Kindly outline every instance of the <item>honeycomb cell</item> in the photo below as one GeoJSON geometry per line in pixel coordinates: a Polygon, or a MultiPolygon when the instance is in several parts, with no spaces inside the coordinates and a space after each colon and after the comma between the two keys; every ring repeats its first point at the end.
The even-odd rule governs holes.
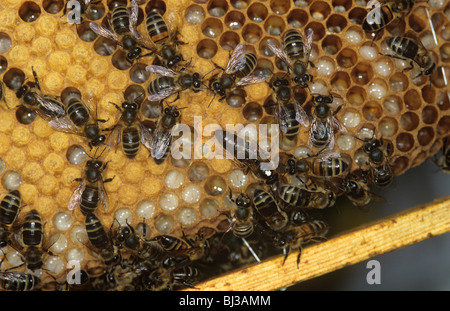
{"type": "Polygon", "coordinates": [[[343,125],[347,128],[353,128],[359,125],[361,121],[361,117],[359,112],[353,109],[347,109],[344,114],[340,119],[343,125]]]}
{"type": "Polygon", "coordinates": [[[3,32],[0,32],[0,53],[6,53],[11,47],[12,43],[11,39],[9,35],[3,32]]]}
{"type": "Polygon", "coordinates": [[[102,56],[108,56],[113,54],[116,49],[117,45],[113,40],[108,39],[104,37],[100,37],[95,41],[94,45],[94,49],[96,53],[102,56]]]}
{"type": "Polygon", "coordinates": [[[394,118],[388,117],[384,117],[386,118],[381,119],[379,123],[377,128],[378,128],[383,137],[391,137],[395,135],[398,129],[398,125],[396,120],[394,118]]]}
{"type": "Polygon", "coordinates": [[[440,52],[441,60],[444,62],[450,62],[450,43],[446,43],[442,45],[439,50],[440,52]]]}
{"type": "Polygon", "coordinates": [[[434,106],[430,105],[427,106],[423,108],[421,118],[422,116],[422,121],[426,124],[433,124],[436,122],[437,122],[439,114],[437,110],[434,106]]]}
{"type": "Polygon", "coordinates": [[[445,92],[441,91],[442,92],[438,92],[436,104],[441,111],[444,111],[449,109],[450,107],[450,93],[446,91],[445,92]]]}
{"type": "Polygon", "coordinates": [[[245,15],[238,11],[230,11],[225,17],[224,22],[226,26],[232,30],[237,30],[241,29],[245,22],[245,15]]]}
{"type": "Polygon", "coordinates": [[[349,135],[340,135],[336,140],[337,145],[341,150],[346,151],[348,151],[353,150],[356,144],[356,140],[353,136],[349,135]]]}
{"type": "Polygon", "coordinates": [[[356,44],[360,42],[363,38],[363,33],[361,28],[354,26],[348,28],[345,34],[345,37],[348,42],[352,44],[356,44]]]}
{"type": "Polygon", "coordinates": [[[365,102],[367,94],[366,96],[366,94],[365,89],[362,88],[358,86],[354,86],[350,88],[346,95],[346,97],[348,101],[351,105],[358,106],[362,105],[365,102]]]}
{"type": "Polygon", "coordinates": [[[294,28],[300,28],[307,24],[309,18],[307,12],[301,9],[294,9],[289,12],[289,13],[287,17],[287,24],[294,28]]]}
{"type": "Polygon", "coordinates": [[[204,20],[205,16],[205,12],[203,8],[200,6],[195,4],[188,7],[185,12],[185,17],[186,21],[190,24],[196,25],[201,23],[204,20]]]}
{"type": "Polygon", "coordinates": [[[183,226],[187,226],[192,225],[197,221],[197,212],[196,210],[192,208],[184,207],[185,208],[181,208],[177,214],[177,219],[179,223],[183,226]]]}
{"type": "Polygon", "coordinates": [[[248,43],[253,44],[258,43],[261,38],[263,33],[261,28],[255,24],[246,24],[242,30],[242,36],[244,40],[248,43]]]}
{"type": "Polygon", "coordinates": [[[412,110],[416,110],[420,108],[422,103],[420,94],[414,89],[409,89],[404,96],[404,100],[405,106],[406,108],[412,110]]]}
{"type": "Polygon", "coordinates": [[[65,212],[59,212],[53,216],[53,223],[56,229],[60,231],[67,231],[72,225],[73,220],[71,215],[65,212]]]}
{"type": "Polygon", "coordinates": [[[227,187],[226,181],[220,176],[216,175],[212,176],[210,176],[206,181],[204,186],[206,191],[209,195],[218,196],[222,194],[226,191],[227,187]]]}
{"type": "Polygon", "coordinates": [[[328,3],[327,3],[323,1],[314,1],[309,7],[310,14],[313,19],[321,21],[325,20],[331,12],[331,8],[328,3]]]}
{"type": "Polygon", "coordinates": [[[447,135],[450,130],[450,117],[448,116],[445,116],[441,117],[437,125],[437,127],[436,129],[439,135],[447,135]]]}
{"type": "Polygon", "coordinates": [[[228,105],[234,108],[242,107],[245,104],[247,95],[244,89],[240,88],[236,88],[227,94],[226,101],[228,105]]]}
{"type": "Polygon", "coordinates": [[[119,226],[125,226],[128,224],[132,223],[132,215],[131,211],[127,208],[119,208],[121,209],[117,209],[114,215],[114,217],[115,221],[119,223],[119,226]]]}
{"type": "Polygon", "coordinates": [[[339,66],[343,68],[348,68],[353,67],[356,63],[358,59],[356,52],[351,49],[347,48],[343,48],[339,53],[336,58],[337,61],[339,66]]]}
{"type": "Polygon", "coordinates": [[[403,132],[399,134],[396,139],[396,146],[398,150],[402,152],[406,152],[410,151],[413,147],[415,142],[414,139],[414,137],[409,133],[403,132]]]}
{"type": "Polygon", "coordinates": [[[88,42],[92,42],[98,37],[96,33],[93,31],[91,29],[87,23],[83,23],[83,24],[77,26],[77,34],[79,38],[83,41],[88,42]]]}
{"type": "Polygon", "coordinates": [[[199,206],[199,210],[202,216],[209,218],[215,216],[219,210],[219,205],[218,201],[212,198],[206,198],[201,201],[199,206]]]}
{"type": "Polygon", "coordinates": [[[450,76],[450,72],[449,68],[445,67],[438,67],[431,76],[431,81],[434,86],[438,88],[442,88],[447,87],[447,80],[448,79],[444,78],[444,71],[447,78],[448,77],[450,76]]]}
{"type": "Polygon", "coordinates": [[[409,166],[409,161],[408,157],[404,156],[402,156],[395,159],[392,164],[393,173],[396,175],[399,175],[406,171],[406,170],[409,166]]]}
{"type": "Polygon", "coordinates": [[[146,92],[142,86],[133,84],[134,85],[129,85],[124,92],[124,98],[126,101],[133,102],[140,104],[144,101],[146,92]]]}
{"type": "MultiPolygon", "coordinates": [[[[441,38],[447,41],[449,41],[450,39],[450,24],[447,24],[440,29],[439,34],[441,38]]],[[[447,52],[447,49],[446,50],[447,52]]]]}
{"type": "Polygon", "coordinates": [[[20,88],[24,82],[26,78],[24,72],[21,70],[17,68],[11,68],[4,74],[3,79],[4,84],[10,89],[15,90],[16,90],[20,88]]]}
{"type": "Polygon", "coordinates": [[[344,16],[343,16],[339,14],[333,14],[327,19],[326,26],[327,30],[333,33],[340,33],[345,29],[347,25],[347,21],[344,16]]]}
{"type": "Polygon", "coordinates": [[[181,195],[182,198],[184,202],[191,204],[198,202],[200,199],[202,194],[201,187],[200,189],[197,185],[191,184],[189,185],[188,185],[182,190],[181,195]]]}
{"type": "Polygon", "coordinates": [[[221,21],[219,19],[215,18],[208,18],[203,22],[201,27],[202,33],[206,36],[210,38],[215,38],[219,37],[223,30],[223,26],[221,21]]]}
{"type": "Polygon", "coordinates": [[[284,32],[285,28],[285,23],[283,19],[277,16],[272,15],[268,17],[264,24],[264,28],[267,33],[274,36],[279,36],[284,32]]]}
{"type": "Polygon", "coordinates": [[[365,104],[364,105],[362,111],[364,118],[369,121],[378,121],[381,116],[383,111],[381,106],[378,102],[372,101],[370,101],[365,104]]]}
{"type": "Polygon", "coordinates": [[[41,14],[41,9],[39,5],[34,2],[30,1],[27,1],[23,3],[19,9],[19,16],[23,21],[31,23],[38,19],[41,14]]]}
{"type": "Polygon", "coordinates": [[[435,136],[435,132],[433,128],[428,126],[420,129],[417,134],[417,139],[419,143],[421,146],[425,146],[429,144],[434,140],[435,136]]]}
{"type": "Polygon", "coordinates": [[[373,76],[373,71],[372,67],[370,63],[362,62],[363,63],[358,63],[353,69],[351,73],[351,77],[354,83],[362,85],[366,85],[367,84],[372,80],[373,76]]]}
{"type": "Polygon", "coordinates": [[[393,95],[389,95],[384,99],[383,104],[384,112],[391,115],[396,115],[401,111],[402,107],[402,102],[401,98],[398,97],[393,95]]]}
{"type": "Polygon", "coordinates": [[[273,13],[280,15],[287,14],[285,13],[289,12],[290,6],[290,1],[278,0],[270,0],[270,7],[273,13]]]}
{"type": "Polygon", "coordinates": [[[387,91],[387,86],[385,81],[381,79],[377,78],[375,79],[374,79],[372,83],[370,83],[368,88],[369,94],[377,99],[381,99],[382,98],[386,95],[387,91]]]}
{"type": "Polygon", "coordinates": [[[334,35],[327,35],[322,42],[322,50],[327,54],[329,54],[333,55],[337,53],[341,50],[342,46],[342,42],[340,38],[338,36],[334,35]]]}
{"type": "Polygon", "coordinates": [[[216,54],[218,49],[217,45],[214,40],[208,39],[204,39],[197,44],[197,48],[196,50],[199,57],[207,59],[211,59],[216,54]]]}
{"type": "Polygon", "coordinates": [[[350,77],[349,76],[346,72],[342,71],[340,71],[335,74],[334,74],[330,82],[331,82],[331,86],[335,89],[339,91],[344,91],[350,87],[351,83],[350,77]]]}
{"type": "Polygon", "coordinates": [[[423,7],[420,7],[415,9],[409,14],[408,19],[408,23],[411,28],[416,32],[419,33],[423,31],[428,25],[428,21],[426,13],[423,7]]]}
{"type": "Polygon", "coordinates": [[[391,90],[395,92],[402,92],[408,89],[408,77],[403,74],[404,73],[398,72],[397,72],[389,78],[389,85],[391,90]]]}
{"type": "Polygon", "coordinates": [[[228,10],[228,4],[226,0],[213,0],[211,1],[210,1],[207,7],[207,9],[210,15],[216,17],[221,17],[225,15],[228,10]]]}
{"type": "Polygon", "coordinates": [[[325,36],[326,32],[325,28],[322,23],[316,22],[311,22],[305,27],[304,31],[306,34],[309,29],[311,29],[313,32],[313,40],[315,41],[319,41],[325,36]]]}
{"type": "Polygon", "coordinates": [[[333,0],[331,3],[334,10],[339,13],[343,13],[349,10],[352,6],[352,1],[350,0],[333,0]]]}
{"type": "Polygon", "coordinates": [[[407,131],[411,131],[417,128],[419,124],[420,121],[418,116],[416,113],[412,112],[407,112],[403,114],[400,119],[400,124],[401,128],[407,131]]]}
{"type": "Polygon", "coordinates": [[[175,220],[172,215],[169,215],[163,214],[156,219],[154,224],[157,231],[158,231],[161,233],[166,233],[170,232],[175,224],[175,220]]]}
{"type": "Polygon", "coordinates": [[[17,190],[20,186],[22,182],[21,177],[21,175],[16,171],[9,170],[4,173],[1,179],[2,186],[7,190],[10,191],[17,190]]]}
{"type": "MultiPolygon", "coordinates": [[[[270,37],[266,37],[261,40],[260,39],[259,48],[259,53],[265,56],[270,57],[274,55],[273,51],[272,50],[269,46],[271,45],[280,47],[280,43],[274,38],[270,37]]],[[[272,64],[273,65],[271,61],[270,64],[272,64]]]]}
{"type": "Polygon", "coordinates": [[[363,21],[367,14],[367,13],[366,9],[358,7],[354,7],[349,13],[348,16],[349,20],[351,23],[361,25],[363,21]]]}
{"type": "Polygon", "coordinates": [[[136,215],[139,217],[137,218],[146,219],[151,219],[155,211],[155,206],[153,202],[145,200],[139,202],[136,208],[136,215]]]}
{"type": "Polygon", "coordinates": [[[64,7],[64,3],[65,4],[63,0],[43,0],[42,5],[43,9],[48,13],[52,14],[56,14],[61,11],[64,7]]]}
{"type": "Polygon", "coordinates": [[[251,122],[254,122],[260,119],[263,115],[263,110],[261,106],[256,102],[250,102],[245,105],[242,112],[245,119],[251,122]]]}
{"type": "MultiPolygon", "coordinates": [[[[147,4],[144,10],[147,15],[150,11],[154,11],[159,13],[163,16],[166,11],[166,5],[165,1],[159,0],[150,0],[147,4]]],[[[114,4],[115,2],[113,1],[112,3],[114,4]]]]}

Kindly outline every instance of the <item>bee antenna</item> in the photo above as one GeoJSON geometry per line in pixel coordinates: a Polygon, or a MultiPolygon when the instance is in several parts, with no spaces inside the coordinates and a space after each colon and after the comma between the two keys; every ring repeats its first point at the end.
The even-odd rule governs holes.
{"type": "Polygon", "coordinates": [[[213,101],[216,95],[215,93],[211,101],[208,106],[208,108],[209,108],[213,101]]]}
{"type": "Polygon", "coordinates": [[[214,68],[205,74],[202,78],[203,79],[209,74],[218,68],[216,67],[214,68]]]}

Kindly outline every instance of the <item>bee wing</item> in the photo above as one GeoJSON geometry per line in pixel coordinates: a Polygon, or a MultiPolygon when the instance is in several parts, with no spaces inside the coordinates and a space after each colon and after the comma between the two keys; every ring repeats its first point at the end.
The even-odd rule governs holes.
{"type": "Polygon", "coordinates": [[[161,131],[162,130],[157,130],[152,138],[150,146],[151,156],[156,159],[160,159],[164,156],[172,141],[172,136],[171,132],[161,131]]]}
{"type": "Polygon", "coordinates": [[[225,70],[226,73],[232,73],[236,72],[239,68],[243,66],[245,63],[244,45],[242,44],[238,44],[231,55],[229,61],[225,70]]]}
{"type": "Polygon", "coordinates": [[[179,88],[177,87],[169,87],[162,90],[161,90],[156,94],[151,94],[148,96],[148,100],[151,101],[155,102],[160,101],[179,91],[179,88]]]}
{"type": "Polygon", "coordinates": [[[141,138],[141,142],[147,149],[151,150],[152,134],[152,132],[141,123],[139,123],[139,127],[141,138]]]}
{"type": "Polygon", "coordinates": [[[334,117],[330,117],[332,118],[328,118],[326,122],[326,129],[328,132],[329,142],[327,146],[330,150],[333,150],[334,148],[335,137],[334,128],[334,121],[333,123],[334,117]]]}
{"type": "Polygon", "coordinates": [[[85,189],[86,184],[84,180],[85,179],[81,180],[77,187],[75,189],[69,201],[68,208],[69,210],[73,210],[79,205],[81,198],[81,196],[85,189]]]}
{"type": "Polygon", "coordinates": [[[103,26],[100,26],[93,22],[91,22],[90,21],[89,26],[93,32],[94,31],[97,35],[107,38],[116,42],[119,42],[119,39],[117,35],[113,32],[103,26]]]}
{"type": "Polygon", "coordinates": [[[333,128],[337,128],[339,132],[343,133],[347,133],[347,130],[343,124],[334,116],[332,116],[330,122],[331,120],[332,126],[333,128]]]}
{"type": "MultiPolygon", "coordinates": [[[[66,112],[63,106],[57,105],[54,101],[50,100],[48,100],[44,98],[38,94],[34,94],[37,100],[42,107],[51,113],[57,115],[66,115],[66,112]]],[[[43,117],[48,119],[48,116],[44,114],[38,108],[37,112],[43,117]]]]}
{"type": "Polygon", "coordinates": [[[99,197],[103,205],[105,213],[107,212],[108,207],[109,203],[109,199],[105,188],[104,185],[104,183],[101,179],[99,182],[98,180],[99,197]]]}
{"type": "Polygon", "coordinates": [[[136,28],[138,17],[138,6],[135,0],[131,0],[130,18],[129,27],[130,31],[132,34],[136,39],[140,39],[141,37],[136,28]]]}
{"type": "Polygon", "coordinates": [[[255,74],[253,74],[242,78],[238,81],[237,86],[242,86],[259,83],[263,82],[267,80],[271,74],[267,73],[269,72],[262,71],[255,74]]]}
{"type": "Polygon", "coordinates": [[[110,148],[111,148],[117,145],[120,141],[120,135],[122,126],[123,125],[119,124],[114,127],[114,128],[108,136],[108,137],[105,142],[106,145],[110,148]]]}
{"type": "Polygon", "coordinates": [[[65,117],[51,119],[48,123],[51,127],[57,131],[58,131],[71,134],[78,134],[82,132],[82,130],[73,123],[68,115],[63,116],[65,117]]]}
{"type": "Polygon", "coordinates": [[[177,72],[176,72],[173,70],[163,66],[153,65],[149,65],[147,66],[146,67],[146,71],[162,76],[175,77],[177,76],[177,72]]]}
{"type": "Polygon", "coordinates": [[[281,131],[286,134],[288,132],[288,128],[289,114],[286,110],[287,109],[285,105],[279,103],[278,101],[278,113],[277,111],[278,117],[278,121],[280,128],[281,131]]]}
{"type": "Polygon", "coordinates": [[[308,28],[306,31],[306,37],[304,41],[304,45],[305,49],[304,51],[305,59],[305,63],[308,63],[313,44],[314,30],[313,32],[312,28],[308,28]]]}
{"type": "Polygon", "coordinates": [[[299,123],[305,127],[308,127],[310,123],[309,118],[309,117],[306,112],[301,105],[296,99],[295,101],[295,105],[294,105],[296,112],[296,119],[299,123]]]}
{"type": "MultiPolygon", "coordinates": [[[[312,138],[316,132],[317,136],[322,137],[328,134],[330,138],[331,137],[335,135],[330,135],[329,129],[328,122],[325,124],[317,118],[315,117],[314,116],[309,130],[308,145],[311,148],[315,147],[314,146],[312,139],[312,138]]],[[[328,145],[332,144],[334,148],[334,140],[333,142],[329,142],[328,145]]],[[[332,131],[331,134],[333,133],[332,131]]]]}
{"type": "Polygon", "coordinates": [[[269,40],[268,41],[268,46],[271,51],[287,65],[289,65],[290,62],[288,57],[284,49],[276,45],[273,41],[269,40]]]}

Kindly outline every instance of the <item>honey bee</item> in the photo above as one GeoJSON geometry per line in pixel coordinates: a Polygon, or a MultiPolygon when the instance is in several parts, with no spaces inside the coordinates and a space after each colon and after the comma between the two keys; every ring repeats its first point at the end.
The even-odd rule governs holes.
{"type": "Polygon", "coordinates": [[[60,118],[54,118],[48,122],[51,127],[56,130],[61,132],[82,135],[88,139],[88,144],[90,148],[97,147],[106,141],[106,137],[101,132],[101,130],[98,125],[98,122],[105,122],[105,120],[97,119],[92,117],[92,114],[89,108],[81,99],[75,98],[71,98],[68,102],[65,116],[60,118]]]}
{"type": "Polygon", "coordinates": [[[336,127],[341,132],[346,132],[345,127],[339,122],[335,116],[341,109],[342,105],[338,106],[334,112],[333,111],[331,105],[333,98],[331,92],[329,96],[319,95],[313,95],[312,98],[313,107],[311,127],[310,126],[308,145],[319,148],[327,146],[331,150],[333,150],[335,140],[334,135],[336,127]]]}
{"type": "Polygon", "coordinates": [[[95,248],[98,251],[106,266],[110,268],[119,263],[121,258],[117,248],[116,249],[111,241],[112,237],[108,235],[103,225],[98,217],[90,212],[85,215],[85,226],[89,241],[95,248]]]}
{"type": "Polygon", "coordinates": [[[313,81],[313,77],[309,72],[311,67],[314,67],[313,63],[309,60],[312,47],[313,38],[314,34],[313,29],[307,29],[305,39],[296,29],[290,29],[285,32],[283,39],[283,48],[278,47],[274,42],[270,41],[268,42],[268,46],[276,56],[282,60],[287,66],[293,82],[297,85],[303,88],[309,88],[309,83],[313,81]]]}
{"type": "MultiPolygon", "coordinates": [[[[74,180],[79,182],[69,201],[68,210],[74,210],[79,204],[82,215],[86,215],[95,211],[100,201],[102,202],[106,214],[109,203],[108,196],[104,187],[104,183],[111,182],[114,178],[103,179],[103,173],[107,166],[108,162],[104,163],[97,159],[102,155],[100,154],[98,158],[94,157],[87,161],[85,168],[84,173],[82,178],[77,178],[74,180]]],[[[106,148],[101,152],[103,153],[106,148]]]]}
{"type": "Polygon", "coordinates": [[[142,53],[142,48],[149,50],[152,49],[146,46],[147,44],[143,38],[136,29],[136,25],[138,17],[138,9],[137,5],[132,5],[131,12],[128,9],[125,4],[115,3],[114,7],[111,12],[111,16],[108,22],[112,31],[103,25],[99,25],[94,22],[90,22],[89,26],[93,32],[100,36],[107,38],[117,43],[126,53],[126,60],[130,63],[144,56],[142,53]]]}
{"type": "Polygon", "coordinates": [[[10,240],[11,230],[15,223],[17,219],[20,210],[21,202],[22,201],[20,192],[18,190],[14,190],[6,194],[0,203],[0,246],[1,248],[6,246],[10,240]]]}
{"type": "Polygon", "coordinates": [[[288,79],[279,77],[275,79],[270,86],[274,92],[275,99],[278,105],[278,118],[281,131],[287,139],[294,140],[297,136],[300,129],[300,125],[307,127],[309,126],[309,118],[302,106],[294,97],[293,90],[288,79]]]}
{"type": "Polygon", "coordinates": [[[326,240],[325,236],[328,232],[329,228],[329,225],[323,221],[319,220],[308,220],[300,224],[291,224],[284,230],[276,233],[273,240],[273,243],[275,247],[281,248],[286,250],[286,254],[284,258],[283,263],[284,264],[290,252],[294,249],[298,249],[299,253],[297,257],[297,266],[299,265],[302,251],[302,245],[312,242],[318,242],[326,240]]]}
{"type": "Polygon", "coordinates": [[[163,100],[173,94],[177,93],[177,97],[174,101],[178,100],[181,92],[188,89],[198,93],[203,84],[202,78],[199,73],[193,73],[185,70],[190,63],[189,61],[179,72],[165,67],[154,65],[150,65],[146,67],[146,70],[152,73],[159,75],[156,79],[152,80],[148,86],[148,94],[149,92],[148,100],[154,102],[163,100]]]}
{"type": "Polygon", "coordinates": [[[253,196],[252,200],[257,214],[261,215],[267,225],[271,230],[278,231],[282,230],[288,223],[289,219],[287,213],[281,208],[279,204],[272,195],[268,192],[260,189],[256,189],[253,196]]]}
{"type": "Polygon", "coordinates": [[[32,274],[20,272],[16,272],[0,272],[0,287],[5,290],[14,291],[32,291],[37,289],[41,282],[40,278],[32,274]]]}
{"type": "Polygon", "coordinates": [[[247,238],[252,235],[254,231],[253,216],[253,210],[252,201],[247,194],[241,193],[234,201],[231,190],[230,188],[230,196],[229,194],[230,201],[235,202],[236,208],[231,211],[232,223],[231,228],[235,236],[239,238],[247,238]]]}
{"type": "Polygon", "coordinates": [[[336,196],[334,192],[330,190],[321,187],[317,187],[313,190],[303,188],[291,185],[281,185],[278,190],[280,199],[289,204],[290,205],[300,208],[313,209],[322,209],[333,206],[335,203],[336,196]]]}
{"type": "Polygon", "coordinates": [[[106,145],[110,147],[117,146],[121,142],[122,149],[125,155],[130,159],[135,158],[139,150],[141,144],[150,150],[151,146],[152,136],[151,131],[139,120],[139,104],[126,101],[122,103],[122,107],[117,106],[116,104],[112,103],[121,114],[119,122],[111,128],[105,130],[111,132],[106,141],[106,145]]]}
{"type": "Polygon", "coordinates": [[[359,177],[353,174],[348,174],[346,178],[343,180],[342,185],[344,192],[349,200],[353,203],[352,204],[360,208],[362,208],[366,206],[373,201],[378,202],[385,202],[384,198],[381,197],[372,192],[369,186],[366,174],[363,174],[359,177]]]}
{"type": "Polygon", "coordinates": [[[16,92],[16,96],[20,101],[21,105],[28,111],[39,114],[43,118],[47,120],[64,117],[66,113],[64,106],[61,102],[54,97],[47,95],[42,94],[37,74],[33,68],[32,69],[35,82],[30,81],[23,84],[16,92]]]}
{"type": "Polygon", "coordinates": [[[364,19],[362,25],[363,30],[370,32],[376,31],[378,35],[378,33],[395,19],[400,18],[408,14],[411,9],[417,0],[396,0],[392,1],[388,0],[383,0],[379,2],[377,1],[369,1],[368,6],[375,3],[375,7],[371,9],[367,15],[364,19]]]}
{"type": "Polygon", "coordinates": [[[150,153],[156,164],[160,164],[164,162],[168,155],[170,151],[173,142],[172,129],[180,122],[181,116],[179,110],[181,109],[174,106],[170,106],[165,108],[162,114],[159,118],[156,124],[156,128],[150,142],[150,153]]]}
{"type": "Polygon", "coordinates": [[[171,68],[175,68],[184,60],[181,54],[178,50],[178,45],[182,45],[186,43],[178,40],[178,31],[171,31],[161,14],[155,11],[150,11],[147,15],[145,22],[147,33],[150,39],[156,47],[152,50],[151,54],[156,54],[161,61],[164,67],[171,68]]]}
{"type": "Polygon", "coordinates": [[[168,254],[170,256],[186,256],[192,261],[194,261],[204,257],[207,253],[210,246],[208,241],[201,236],[196,236],[193,238],[186,237],[183,231],[183,237],[179,238],[171,235],[158,235],[151,240],[158,242],[168,254]]]}
{"type": "Polygon", "coordinates": [[[238,44],[231,54],[226,68],[223,68],[215,64],[216,68],[222,70],[221,74],[218,73],[212,76],[209,80],[209,88],[214,94],[213,100],[216,95],[220,96],[219,102],[226,98],[227,92],[237,87],[242,86],[259,83],[266,81],[269,76],[265,71],[259,71],[255,73],[255,69],[257,64],[257,58],[255,54],[251,53],[245,53],[243,44],[238,44]]]}
{"type": "Polygon", "coordinates": [[[421,71],[414,79],[424,75],[430,76],[436,69],[436,65],[427,49],[423,45],[419,38],[415,39],[404,37],[400,37],[390,37],[386,39],[387,46],[397,55],[390,55],[384,54],[384,56],[392,57],[404,60],[409,60],[411,67],[404,69],[409,70],[415,67],[421,71]]]}

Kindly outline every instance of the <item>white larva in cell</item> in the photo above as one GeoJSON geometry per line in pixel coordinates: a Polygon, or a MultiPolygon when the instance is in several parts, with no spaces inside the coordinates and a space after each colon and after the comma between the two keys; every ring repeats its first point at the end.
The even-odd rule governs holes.
{"type": "Polygon", "coordinates": [[[82,249],[78,248],[70,248],[66,253],[66,258],[68,262],[75,261],[79,262],[80,264],[84,259],[84,253],[82,249]]]}
{"type": "Polygon", "coordinates": [[[239,169],[234,169],[236,170],[232,170],[229,175],[229,180],[232,186],[238,188],[245,186],[248,182],[248,177],[243,171],[239,169]]]}
{"type": "Polygon", "coordinates": [[[175,210],[178,206],[178,197],[173,193],[166,193],[162,195],[159,200],[159,204],[162,209],[167,211],[171,211],[175,210]]]}
{"type": "Polygon", "coordinates": [[[358,126],[361,121],[361,117],[359,113],[352,111],[347,111],[343,116],[341,120],[342,124],[346,127],[352,128],[358,126]]]}
{"type": "Polygon", "coordinates": [[[186,21],[190,24],[196,25],[197,24],[201,23],[205,17],[205,14],[202,8],[200,7],[195,6],[188,8],[185,15],[186,21]]]}
{"type": "Polygon", "coordinates": [[[44,262],[44,269],[49,272],[54,274],[58,274],[59,273],[64,269],[65,265],[62,259],[58,256],[51,256],[47,258],[46,258],[44,262]]]}
{"type": "Polygon", "coordinates": [[[299,158],[303,158],[308,157],[310,156],[312,152],[309,148],[301,146],[301,147],[296,148],[293,153],[294,157],[299,158]]]}
{"type": "Polygon", "coordinates": [[[311,85],[311,93],[316,94],[327,95],[329,94],[327,86],[320,82],[316,82],[311,85]]]}
{"type": "Polygon", "coordinates": [[[73,227],[71,231],[71,239],[74,243],[81,244],[85,244],[89,241],[87,233],[85,227],[81,225],[77,225],[73,227]]]}
{"type": "Polygon", "coordinates": [[[370,139],[374,137],[374,132],[373,130],[369,128],[363,127],[363,129],[362,127],[358,133],[358,137],[362,140],[366,140],[370,139]]]}
{"type": "Polygon", "coordinates": [[[333,62],[326,59],[320,59],[316,64],[316,68],[319,75],[325,76],[329,76],[334,73],[335,69],[334,64],[333,62]]]}
{"type": "Polygon", "coordinates": [[[386,94],[387,90],[385,86],[381,84],[374,82],[373,82],[369,85],[368,90],[369,88],[369,94],[377,99],[379,99],[383,98],[386,94]]]}
{"type": "Polygon", "coordinates": [[[12,249],[6,253],[6,260],[11,268],[23,264],[23,258],[21,254],[17,251],[12,249]]]}
{"type": "Polygon", "coordinates": [[[154,224],[156,229],[160,232],[162,233],[166,233],[170,231],[173,228],[174,224],[174,220],[172,216],[170,215],[161,215],[155,222],[154,224]]]}
{"type": "Polygon", "coordinates": [[[366,46],[362,46],[360,49],[360,55],[364,58],[368,60],[374,60],[378,55],[377,51],[374,47],[366,46]]]}
{"type": "Polygon", "coordinates": [[[63,251],[67,248],[67,239],[63,234],[59,233],[52,235],[49,240],[50,242],[48,243],[52,246],[48,249],[54,253],[59,253],[63,251]]]}
{"type": "Polygon", "coordinates": [[[197,186],[192,184],[187,186],[186,186],[182,191],[181,195],[184,202],[185,201],[187,203],[195,203],[199,201],[201,196],[201,189],[197,186]]]}
{"type": "Polygon", "coordinates": [[[436,43],[432,34],[430,33],[425,33],[420,39],[422,43],[426,49],[433,49],[435,46],[436,48],[436,43]]]}
{"type": "Polygon", "coordinates": [[[392,71],[390,66],[389,65],[389,64],[384,61],[379,61],[374,64],[374,69],[376,73],[382,76],[384,76],[386,77],[390,75],[392,71]]]}
{"type": "Polygon", "coordinates": [[[9,191],[17,190],[21,184],[21,176],[18,172],[14,171],[6,171],[2,177],[2,184],[5,189],[9,191]]]}
{"type": "Polygon", "coordinates": [[[148,201],[144,200],[145,201],[141,201],[137,206],[136,211],[136,216],[137,214],[138,218],[143,219],[143,218],[148,219],[152,218],[153,215],[155,210],[155,206],[153,202],[148,201]]]}
{"type": "Polygon", "coordinates": [[[132,214],[130,210],[126,208],[119,208],[115,213],[115,219],[120,225],[121,226],[127,226],[127,224],[131,224],[132,222],[132,214]]]}
{"type": "Polygon", "coordinates": [[[447,2],[444,0],[429,0],[428,3],[429,6],[433,8],[439,8],[443,6],[447,2]]]}
{"type": "Polygon", "coordinates": [[[345,151],[352,150],[355,146],[355,139],[353,136],[349,135],[340,135],[336,140],[337,145],[341,150],[345,151]]]}
{"type": "Polygon", "coordinates": [[[309,5],[308,1],[304,0],[295,0],[294,2],[295,6],[303,8],[305,8],[309,5]]]}
{"type": "Polygon", "coordinates": [[[345,6],[340,5],[336,5],[335,7],[334,5],[334,10],[338,13],[345,13],[346,9],[345,6]]]}
{"type": "Polygon", "coordinates": [[[68,149],[66,153],[66,157],[71,164],[78,165],[84,163],[87,157],[87,154],[83,147],[82,147],[78,145],[73,145],[68,148],[68,149]]]}
{"type": "Polygon", "coordinates": [[[310,52],[310,55],[309,60],[311,61],[315,61],[317,59],[318,55],[318,53],[316,49],[312,48],[310,52]]]}
{"type": "Polygon", "coordinates": [[[178,213],[177,218],[181,225],[186,226],[188,226],[194,224],[197,219],[197,213],[195,209],[189,208],[182,208],[178,213]]]}
{"type": "Polygon", "coordinates": [[[165,178],[165,182],[167,186],[171,189],[176,189],[180,187],[183,184],[184,180],[184,176],[180,171],[176,170],[172,170],[168,172],[165,178]]]}
{"type": "Polygon", "coordinates": [[[351,43],[355,44],[360,42],[362,40],[362,36],[361,35],[358,31],[350,30],[346,32],[345,36],[348,42],[351,43]]]}
{"type": "Polygon", "coordinates": [[[217,214],[219,207],[218,203],[216,200],[207,198],[209,199],[207,199],[203,200],[200,205],[200,213],[205,217],[212,217],[217,214]]]}
{"type": "Polygon", "coordinates": [[[57,213],[53,218],[53,223],[56,229],[60,231],[65,231],[69,229],[71,227],[72,223],[72,219],[71,215],[65,212],[59,212],[61,213],[57,213]]]}
{"type": "Polygon", "coordinates": [[[383,101],[384,111],[385,112],[392,115],[396,115],[400,112],[401,108],[399,102],[394,98],[387,98],[387,99],[383,101]]]}

